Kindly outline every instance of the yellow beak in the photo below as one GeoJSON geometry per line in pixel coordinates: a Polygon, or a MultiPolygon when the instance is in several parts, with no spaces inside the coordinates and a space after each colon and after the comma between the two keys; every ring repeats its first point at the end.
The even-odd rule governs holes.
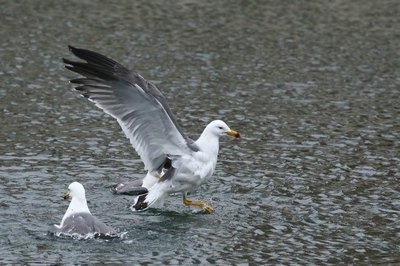
{"type": "Polygon", "coordinates": [[[240,138],[240,134],[237,132],[233,130],[229,130],[227,133],[228,135],[233,136],[236,138],[240,138]]]}

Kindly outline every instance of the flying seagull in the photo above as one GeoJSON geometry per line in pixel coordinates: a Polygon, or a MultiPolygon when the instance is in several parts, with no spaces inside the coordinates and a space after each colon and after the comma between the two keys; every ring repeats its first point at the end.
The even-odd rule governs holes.
{"type": "Polygon", "coordinates": [[[71,199],[69,206],[61,221],[60,225],[54,225],[49,228],[49,233],[57,235],[63,234],[64,235],[72,236],[76,234],[81,235],[86,235],[91,234],[95,237],[102,238],[110,238],[117,237],[117,231],[106,225],[97,218],[91,214],[87,204],[84,187],[79,182],[72,182],[68,188],[68,193],[64,194],[64,199],[71,199]]]}
{"type": "Polygon", "coordinates": [[[239,133],[230,129],[226,123],[220,120],[215,120],[209,123],[196,141],[192,140],[185,135],[171,111],[164,96],[155,85],[145,79],[139,74],[129,70],[112,59],[92,51],[68,46],[71,53],[86,62],[79,62],[63,59],[66,68],[83,76],[83,78],[74,79],[70,82],[77,85],[75,89],[105,112],[116,119],[143,162],[145,168],[148,172],[143,181],[143,187],[139,189],[139,194],[131,208],[135,211],[147,209],[156,203],[161,203],[169,194],[179,192],[183,193],[183,204],[190,206],[196,206],[202,208],[207,212],[213,212],[213,208],[207,204],[200,202],[192,201],[187,198],[187,193],[194,190],[212,176],[216,166],[219,149],[219,137],[227,135],[240,138],[239,133]]]}

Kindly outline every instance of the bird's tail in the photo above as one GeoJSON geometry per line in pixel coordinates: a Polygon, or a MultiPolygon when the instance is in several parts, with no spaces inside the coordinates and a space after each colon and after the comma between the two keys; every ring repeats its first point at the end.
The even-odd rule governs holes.
{"type": "Polygon", "coordinates": [[[147,194],[141,195],[136,197],[134,203],[131,207],[132,212],[133,211],[137,211],[146,210],[149,206],[146,200],[148,193],[147,194]]]}
{"type": "Polygon", "coordinates": [[[131,207],[132,212],[133,211],[142,211],[147,209],[158,204],[158,203],[162,203],[165,198],[168,194],[168,192],[169,182],[160,182],[153,185],[146,194],[140,195],[136,197],[134,203],[131,207]]]}

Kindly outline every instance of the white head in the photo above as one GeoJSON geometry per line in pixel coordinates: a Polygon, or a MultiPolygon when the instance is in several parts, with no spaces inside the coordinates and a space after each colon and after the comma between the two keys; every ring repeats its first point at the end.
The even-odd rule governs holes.
{"type": "Polygon", "coordinates": [[[64,195],[64,199],[72,199],[76,198],[78,200],[82,202],[86,202],[85,191],[83,185],[78,182],[72,182],[68,187],[68,192],[64,195]]]}
{"type": "Polygon", "coordinates": [[[218,155],[219,147],[219,137],[227,135],[233,136],[240,139],[240,134],[237,132],[229,128],[226,123],[220,120],[215,120],[209,123],[197,141],[195,142],[202,151],[208,153],[207,157],[214,158],[218,155]]]}
{"type": "Polygon", "coordinates": [[[217,136],[223,136],[228,135],[233,136],[237,138],[240,138],[240,134],[239,133],[235,131],[230,129],[226,123],[221,120],[215,120],[210,123],[207,126],[205,131],[207,131],[207,132],[217,136]]]}

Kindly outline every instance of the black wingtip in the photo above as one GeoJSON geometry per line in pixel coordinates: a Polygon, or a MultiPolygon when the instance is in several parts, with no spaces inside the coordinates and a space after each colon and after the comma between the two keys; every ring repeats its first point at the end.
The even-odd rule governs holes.
{"type": "MultiPolygon", "coordinates": [[[[90,50],[79,48],[77,48],[71,45],[68,45],[68,48],[71,53],[77,57],[87,62],[88,64],[93,65],[100,66],[107,69],[107,70],[114,73],[117,68],[120,73],[126,73],[130,71],[112,59],[109,58],[99,53],[90,50]]],[[[65,63],[72,62],[68,60],[66,62],[64,58],[64,63],[65,63]]]]}
{"type": "Polygon", "coordinates": [[[63,63],[67,65],[72,65],[72,61],[65,58],[62,58],[63,63]]]}
{"type": "Polygon", "coordinates": [[[69,70],[74,71],[73,68],[73,66],[69,65],[65,65],[65,68],[69,70]]]}
{"type": "Polygon", "coordinates": [[[96,53],[89,50],[84,49],[75,47],[71,45],[68,45],[68,48],[71,53],[76,56],[80,58],[84,59],[86,58],[82,58],[85,54],[96,53]]]}
{"type": "Polygon", "coordinates": [[[71,53],[75,54],[74,51],[75,51],[79,48],[77,48],[71,45],[68,45],[68,48],[71,53]]]}
{"type": "Polygon", "coordinates": [[[136,201],[131,207],[132,210],[136,211],[145,210],[148,206],[149,205],[145,202],[144,202],[146,199],[147,194],[143,195],[138,196],[137,200],[136,201]]]}
{"type": "Polygon", "coordinates": [[[82,52],[87,52],[87,50],[75,47],[71,45],[68,45],[68,48],[71,53],[80,58],[81,58],[80,54],[84,53],[82,52]]]}

